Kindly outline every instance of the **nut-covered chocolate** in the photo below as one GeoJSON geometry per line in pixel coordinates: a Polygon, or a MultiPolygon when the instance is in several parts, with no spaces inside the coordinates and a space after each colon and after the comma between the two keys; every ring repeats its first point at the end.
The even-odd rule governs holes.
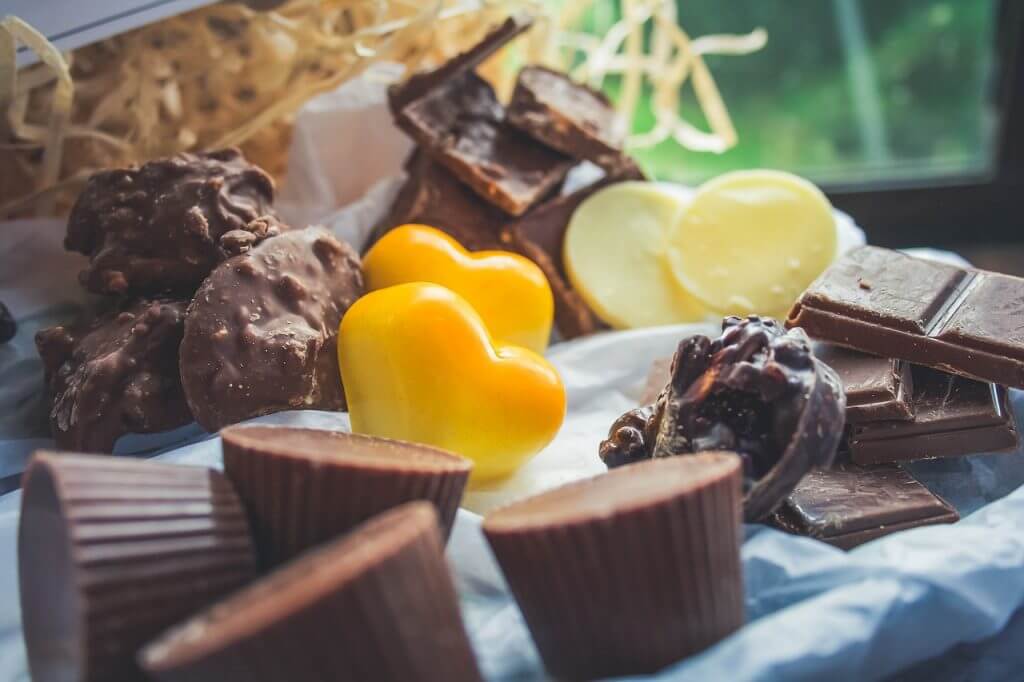
{"type": "Polygon", "coordinates": [[[52,433],[58,448],[83,452],[111,452],[116,441],[122,434],[158,432],[191,422],[191,415],[184,399],[178,367],[178,347],[182,338],[187,302],[173,299],[142,299],[107,312],[86,322],[49,328],[36,333],[36,344],[45,367],[47,383],[52,396],[50,419],[52,433]]]}
{"type": "Polygon", "coordinates": [[[65,248],[90,256],[89,266],[80,274],[82,284],[92,292],[108,294],[171,292],[190,296],[218,263],[287,228],[274,217],[271,207],[274,193],[273,180],[262,170],[246,161],[238,150],[231,148],[203,154],[183,153],[145,163],[142,167],[107,170],[91,176],[69,216],[65,248]]]}
{"type": "Polygon", "coordinates": [[[844,428],[845,396],[835,371],[813,357],[808,338],[798,329],[785,332],[774,320],[752,316],[746,319],[731,317],[723,321],[723,335],[714,341],[700,334],[681,341],[672,364],[671,381],[649,413],[633,411],[619,418],[611,427],[608,439],[601,444],[600,455],[610,468],[641,459],[682,455],[709,450],[728,450],[738,452],[744,461],[745,518],[753,522],[766,516],[791,492],[802,476],[814,467],[827,467],[832,461],[844,428]]]}
{"type": "Polygon", "coordinates": [[[276,236],[218,266],[200,287],[188,309],[180,355],[182,381],[187,401],[198,423],[209,431],[252,417],[289,409],[341,410],[345,405],[336,352],[337,331],[342,315],[363,291],[363,278],[358,257],[352,249],[322,228],[308,228],[276,236]]]}

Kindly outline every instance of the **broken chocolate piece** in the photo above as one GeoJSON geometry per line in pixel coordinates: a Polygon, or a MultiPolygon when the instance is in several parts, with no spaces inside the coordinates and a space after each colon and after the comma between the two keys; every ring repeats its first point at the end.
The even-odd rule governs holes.
{"type": "Polygon", "coordinates": [[[913,527],[956,522],[959,518],[955,509],[944,500],[931,492],[902,468],[891,464],[863,467],[850,463],[841,463],[831,469],[812,471],[806,475],[771,519],[771,524],[790,533],[811,537],[843,549],[850,549],[871,540],[913,527]]]}
{"type": "Polygon", "coordinates": [[[608,98],[602,93],[574,81],[565,73],[539,66],[527,66],[520,71],[508,110],[508,122],[540,142],[577,160],[588,160],[604,168],[615,169],[631,162],[622,152],[623,136],[617,130],[615,112],[608,98]]]}
{"type": "Polygon", "coordinates": [[[785,333],[774,320],[752,316],[746,319],[731,317],[724,320],[722,336],[713,341],[700,334],[681,341],[672,364],[672,379],[643,430],[616,420],[607,440],[601,444],[600,455],[606,463],[637,458],[636,434],[642,435],[643,452],[650,458],[684,455],[707,450],[730,450],[739,453],[744,461],[745,519],[754,522],[766,516],[789,494],[803,475],[814,467],[826,467],[831,463],[843,432],[845,399],[838,376],[826,365],[813,357],[807,337],[798,330],[785,333]],[[625,426],[637,431],[626,435],[617,432],[625,426]]]}
{"type": "Polygon", "coordinates": [[[218,266],[200,287],[188,309],[180,354],[182,382],[187,400],[198,423],[209,431],[252,417],[288,409],[341,410],[345,405],[336,352],[337,330],[342,315],[363,291],[363,280],[358,257],[352,249],[322,228],[308,228],[276,236],[218,266]]]}
{"type": "Polygon", "coordinates": [[[835,370],[843,384],[846,400],[846,424],[890,420],[911,420],[915,416],[911,399],[913,392],[913,382],[910,364],[903,361],[862,353],[831,344],[815,343],[814,348],[815,356],[835,370]]]}
{"type": "Polygon", "coordinates": [[[189,423],[193,419],[183,396],[178,364],[178,348],[182,338],[187,302],[173,299],[143,299],[105,313],[87,322],[48,328],[36,333],[36,344],[44,365],[47,384],[52,396],[50,419],[52,433],[58,448],[83,452],[110,453],[120,435],[163,431],[189,423]]]}
{"type": "Polygon", "coordinates": [[[448,81],[402,108],[396,116],[396,124],[414,139],[424,150],[483,198],[511,215],[518,216],[556,189],[574,164],[571,159],[538,143],[512,127],[504,119],[504,110],[490,85],[471,71],[448,81]]]}
{"type": "Polygon", "coordinates": [[[70,214],[64,248],[90,256],[89,266],[80,274],[82,284],[92,292],[108,294],[172,292],[190,296],[213,268],[237,249],[237,231],[250,233],[254,243],[287,229],[272,213],[274,182],[264,171],[246,161],[237,148],[199,154],[181,153],[168,158],[151,161],[139,167],[98,172],[90,178],[70,214]],[[231,235],[227,244],[221,242],[226,235],[231,235]]]}
{"type": "Polygon", "coordinates": [[[375,228],[367,249],[389,230],[402,225],[411,223],[424,224],[444,231],[470,251],[501,249],[498,231],[507,220],[506,216],[459,182],[449,171],[422,152],[415,152],[407,167],[409,175],[387,215],[375,228]]]}

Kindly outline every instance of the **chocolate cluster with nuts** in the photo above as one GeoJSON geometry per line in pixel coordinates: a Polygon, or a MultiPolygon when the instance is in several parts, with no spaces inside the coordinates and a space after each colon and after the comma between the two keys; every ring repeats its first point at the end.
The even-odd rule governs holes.
{"type": "Polygon", "coordinates": [[[814,358],[808,339],[800,329],[786,331],[772,319],[752,316],[745,319],[730,317],[723,321],[723,335],[713,340],[698,334],[679,343],[671,368],[671,379],[653,405],[629,411],[614,422],[599,450],[602,460],[611,468],[643,459],[681,455],[710,450],[737,451],[744,463],[745,519],[753,522],[766,516],[788,495],[806,472],[815,467],[827,467],[832,461],[844,428],[845,396],[835,371],[814,358]]]}

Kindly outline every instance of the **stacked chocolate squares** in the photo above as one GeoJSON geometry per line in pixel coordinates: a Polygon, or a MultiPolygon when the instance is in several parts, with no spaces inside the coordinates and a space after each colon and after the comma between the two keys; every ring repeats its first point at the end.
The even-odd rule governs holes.
{"type": "Polygon", "coordinates": [[[279,220],[271,207],[274,191],[272,179],[233,148],[201,154],[183,153],[135,167],[103,171],[90,178],[70,214],[64,246],[90,258],[79,279],[87,290],[101,296],[93,311],[80,319],[38,332],[36,339],[51,397],[50,427],[58,449],[109,453],[123,434],[164,431],[196,420],[210,432],[243,419],[280,410],[302,408],[343,409],[345,405],[337,364],[336,333],[341,316],[364,290],[358,254],[321,228],[293,229],[279,220]]]}
{"type": "Polygon", "coordinates": [[[535,261],[548,276],[556,301],[555,322],[562,337],[571,338],[596,331],[602,325],[566,280],[562,259],[562,245],[570,217],[582,201],[605,185],[629,179],[643,179],[637,165],[623,153],[612,107],[604,95],[569,79],[565,74],[539,66],[528,66],[521,71],[510,104],[500,103],[491,85],[476,74],[474,69],[504,45],[530,28],[531,19],[512,17],[486,36],[480,43],[431,72],[417,74],[389,90],[389,102],[396,124],[418,144],[405,166],[409,176],[389,212],[376,229],[370,244],[390,229],[406,223],[423,223],[445,231],[470,250],[503,249],[516,251],[535,261]],[[605,173],[598,181],[567,194],[559,192],[569,172],[583,161],[598,165],[605,173]]]}

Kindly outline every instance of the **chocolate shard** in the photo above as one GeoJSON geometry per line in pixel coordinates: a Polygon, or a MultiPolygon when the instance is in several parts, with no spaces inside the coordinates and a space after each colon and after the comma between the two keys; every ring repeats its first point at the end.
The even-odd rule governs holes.
{"type": "Polygon", "coordinates": [[[165,682],[266,682],[286,680],[290,682],[350,681],[413,682],[435,680],[478,682],[482,679],[461,619],[456,594],[445,560],[434,509],[427,503],[416,501],[376,517],[348,535],[308,553],[154,641],[140,653],[141,665],[152,678],[165,682]]]}
{"type": "Polygon", "coordinates": [[[109,170],[92,175],[69,215],[65,248],[88,255],[91,261],[80,277],[85,288],[100,294],[150,294],[168,291],[189,297],[214,267],[231,255],[231,247],[221,243],[225,236],[247,233],[253,244],[289,229],[275,217],[271,208],[274,192],[273,180],[262,170],[246,161],[238,150],[232,148],[201,154],[181,153],[171,157],[148,162],[140,167],[109,170]]]}
{"type": "Polygon", "coordinates": [[[817,343],[813,345],[815,356],[836,371],[843,385],[846,398],[846,424],[870,422],[884,420],[912,420],[914,416],[912,398],[914,394],[911,365],[903,361],[862,353],[831,344],[817,343]]]}
{"type": "Polygon", "coordinates": [[[322,228],[306,228],[268,239],[245,253],[229,259],[216,268],[198,290],[187,312],[180,354],[181,377],[185,395],[196,421],[209,431],[256,416],[289,409],[341,410],[345,405],[336,352],[337,330],[342,315],[364,290],[359,259],[352,249],[322,228]]]}
{"type": "Polygon", "coordinates": [[[701,651],[743,626],[744,598],[739,549],[741,538],[741,463],[734,454],[705,452],[691,457],[650,460],[558,488],[498,510],[484,519],[483,529],[529,627],[548,671],[558,679],[589,679],[653,673],[678,660],[701,651]]]}
{"type": "Polygon", "coordinates": [[[831,469],[813,471],[806,475],[771,519],[771,524],[788,532],[821,540],[842,549],[850,549],[871,540],[913,527],[956,522],[959,517],[955,509],[898,466],[889,464],[864,467],[851,463],[842,463],[831,469]]]}
{"type": "Polygon", "coordinates": [[[633,164],[622,152],[623,136],[618,129],[615,112],[608,98],[603,93],[571,80],[567,74],[540,66],[527,66],[520,71],[508,110],[509,123],[540,142],[577,160],[587,160],[607,169],[616,169],[633,164]]]}
{"type": "Polygon", "coordinates": [[[367,249],[389,230],[405,224],[424,224],[442,230],[457,240],[462,246],[472,251],[501,249],[498,233],[500,228],[508,219],[500,210],[492,206],[466,187],[445,168],[418,150],[411,156],[407,166],[408,177],[387,215],[375,228],[368,244],[367,249]]]}
{"type": "Polygon", "coordinates": [[[671,368],[671,380],[655,407],[646,414],[647,422],[638,428],[634,411],[613,422],[607,439],[600,446],[599,455],[610,467],[638,459],[684,455],[707,450],[730,450],[739,453],[744,462],[745,517],[749,522],[763,519],[788,495],[808,470],[831,465],[844,428],[845,397],[839,379],[830,367],[814,358],[807,338],[799,329],[785,333],[774,320],[752,316],[745,319],[734,317],[724,319],[722,336],[713,341],[699,334],[681,341],[671,368]]]}
{"type": "Polygon", "coordinates": [[[913,367],[913,395],[911,400],[915,415],[913,420],[890,420],[851,424],[846,446],[854,462],[865,465],[870,464],[962,455],[1015,449],[1019,442],[1011,403],[1005,388],[922,367],[913,367]]]}
{"type": "Polygon", "coordinates": [[[791,310],[786,325],[802,328],[812,337],[865,352],[903,360],[971,378],[1024,389],[1024,279],[917,258],[895,251],[865,245],[848,253],[827,269],[804,293],[791,310]]]}
{"type": "Polygon", "coordinates": [[[225,472],[235,486],[249,513],[263,567],[274,567],[315,546],[335,538],[377,514],[410,501],[425,500],[436,506],[445,539],[449,535],[472,465],[469,460],[429,446],[355,434],[289,427],[235,426],[221,431],[225,472]]]}
{"type": "Polygon", "coordinates": [[[58,448],[83,452],[111,453],[119,436],[129,433],[149,433],[171,429],[188,423],[193,420],[182,390],[178,362],[178,349],[182,338],[187,302],[173,299],[141,299],[111,310],[85,322],[48,328],[37,333],[35,341],[45,369],[47,385],[52,397],[50,416],[51,430],[58,448]]]}
{"type": "Polygon", "coordinates": [[[473,70],[494,53],[531,27],[534,20],[527,15],[523,14],[510,17],[490,32],[477,44],[456,56],[434,70],[415,74],[402,83],[391,86],[388,92],[389,106],[393,115],[398,116],[399,112],[415,100],[420,99],[444,83],[473,70]]]}
{"type": "Polygon", "coordinates": [[[191,466],[176,466],[141,460],[58,453],[36,453],[24,477],[18,544],[21,611],[30,672],[33,680],[129,681],[145,679],[135,662],[136,651],[154,636],[254,578],[255,558],[244,510],[227,480],[217,471],[191,466]]]}
{"type": "Polygon", "coordinates": [[[441,84],[403,107],[396,115],[396,124],[416,141],[424,151],[487,201],[513,216],[521,215],[559,186],[573,165],[571,159],[536,142],[510,126],[505,120],[504,110],[490,85],[473,72],[467,72],[441,84]]]}

